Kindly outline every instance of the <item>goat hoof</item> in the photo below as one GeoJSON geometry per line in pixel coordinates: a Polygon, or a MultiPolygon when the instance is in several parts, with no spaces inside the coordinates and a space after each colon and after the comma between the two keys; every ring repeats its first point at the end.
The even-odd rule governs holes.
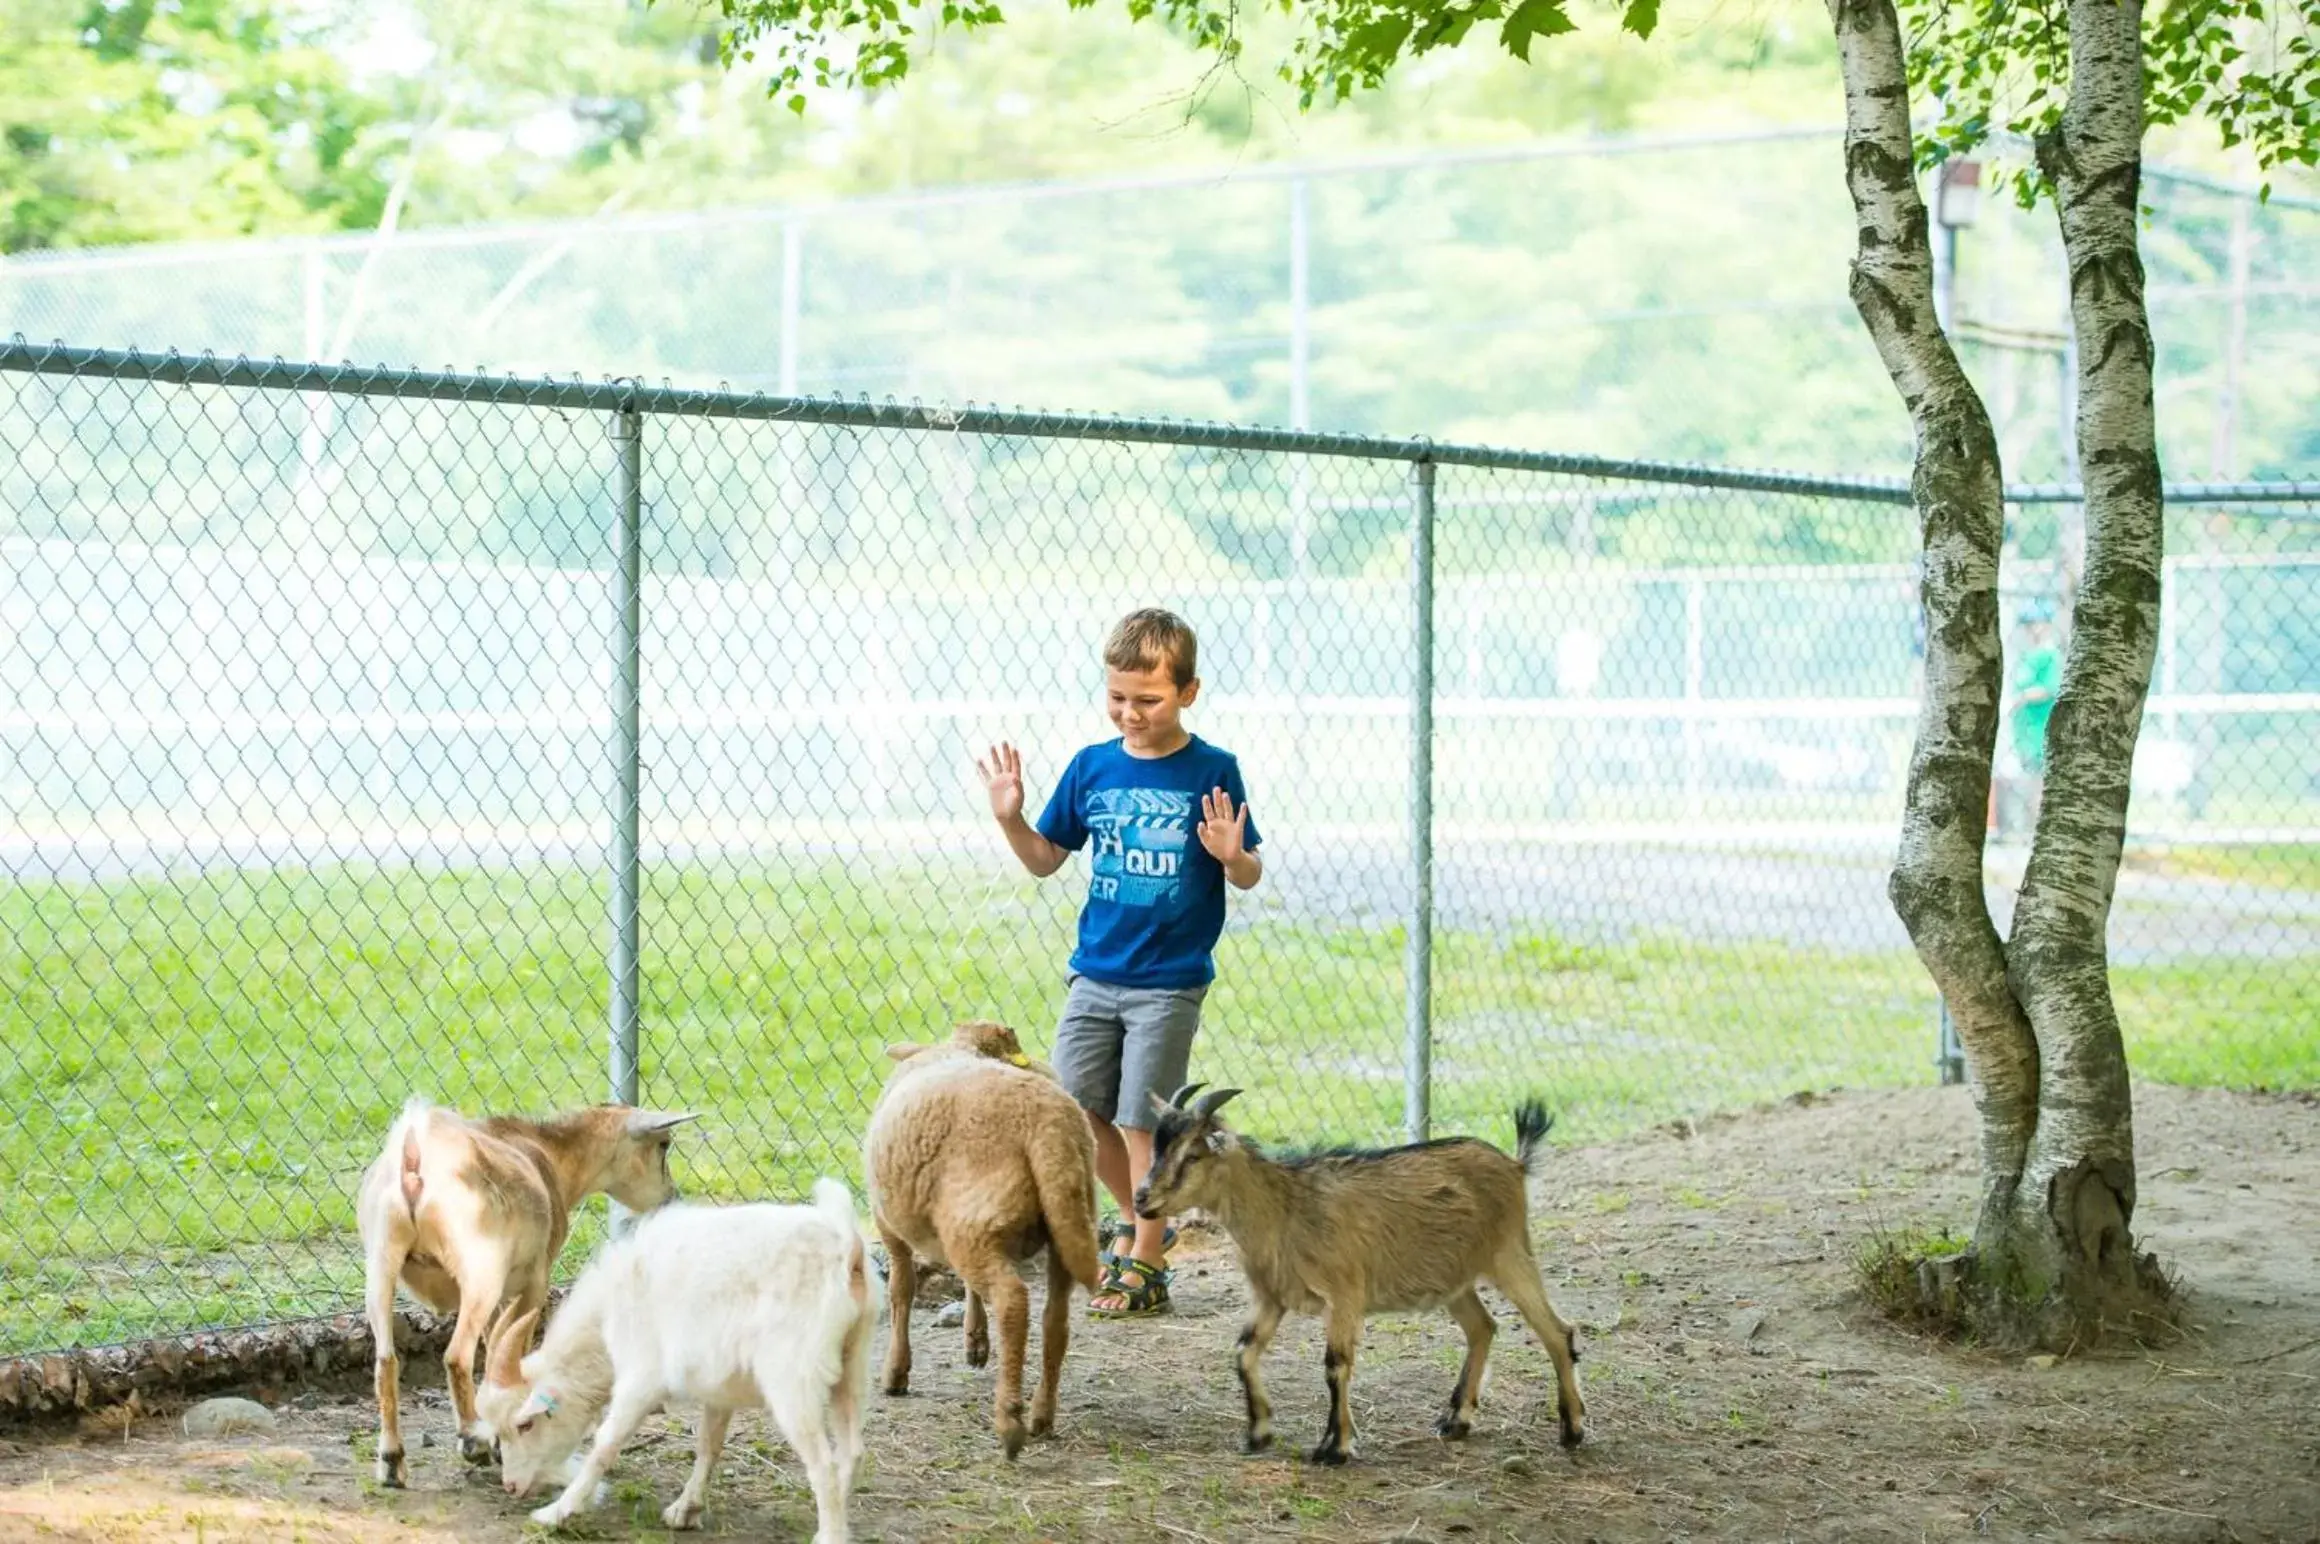
{"type": "Polygon", "coordinates": [[[1448,1440],[1462,1440],[1468,1437],[1471,1431],[1470,1423],[1453,1415],[1445,1415],[1436,1422],[1435,1431],[1438,1436],[1448,1440]]]}
{"type": "Polygon", "coordinates": [[[984,1368],[990,1360],[990,1346],[987,1338],[970,1338],[966,1343],[964,1352],[967,1365],[973,1368],[984,1368]]]}
{"type": "Polygon", "coordinates": [[[680,1499],[664,1509],[661,1515],[664,1526],[673,1531],[688,1531],[698,1528],[703,1509],[700,1504],[680,1499]]]}
{"type": "Polygon", "coordinates": [[[882,1382],[882,1392],[888,1396],[897,1397],[907,1396],[910,1392],[908,1374],[897,1376],[889,1376],[882,1382]]]}
{"type": "Polygon", "coordinates": [[[1562,1424],[1560,1436],[1561,1445],[1568,1449],[1580,1446],[1584,1439],[1584,1431],[1579,1425],[1567,1421],[1562,1424]]]}
{"type": "Polygon", "coordinates": [[[459,1438],[459,1450],[461,1458],[470,1465],[484,1465],[493,1461],[496,1456],[496,1443],[490,1440],[463,1433],[459,1438]]]}
{"type": "Polygon", "coordinates": [[[407,1478],[404,1453],[399,1451],[379,1454],[376,1465],[376,1482],[383,1487],[398,1489],[406,1488],[407,1478]]]}
{"type": "Polygon", "coordinates": [[[1260,1454],[1270,1449],[1274,1441],[1273,1432],[1267,1431],[1262,1433],[1253,1433],[1244,1436],[1243,1453],[1249,1455],[1260,1454]]]}
{"type": "Polygon", "coordinates": [[[1349,1460],[1350,1454],[1332,1440],[1319,1445],[1309,1454],[1309,1461],[1317,1465],[1330,1466],[1344,1466],[1349,1460]]]}
{"type": "Polygon", "coordinates": [[[1031,1416],[1028,1425],[1029,1434],[1033,1437],[1046,1437],[1052,1434],[1054,1420],[1052,1411],[1042,1412],[1035,1410],[1031,1416]]]}
{"type": "Polygon", "coordinates": [[[1017,1458],[1025,1441],[1025,1431],[1019,1424],[1000,1431],[1000,1439],[1005,1457],[1012,1462],[1017,1458]]]}

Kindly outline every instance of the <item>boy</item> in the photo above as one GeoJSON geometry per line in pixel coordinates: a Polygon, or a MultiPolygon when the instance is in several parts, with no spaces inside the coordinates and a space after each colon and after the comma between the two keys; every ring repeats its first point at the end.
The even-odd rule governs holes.
{"type": "Polygon", "coordinates": [[[1006,743],[975,762],[1008,845],[1035,878],[1050,875],[1092,838],[1091,874],[1054,1047],[1056,1073],[1087,1114],[1096,1141],[1097,1172],[1134,1236],[1124,1257],[1107,1247],[1105,1271],[1089,1309],[1097,1317],[1134,1317],[1163,1312],[1168,1306],[1164,1221],[1136,1218],[1131,1198],[1152,1164],[1152,1094],[1168,1097],[1186,1082],[1190,1050],[1225,914],[1225,883],[1247,891],[1262,877],[1259,841],[1235,757],[1189,733],[1180,720],[1199,694],[1196,637],[1185,621],[1165,610],[1144,609],[1122,618],[1105,645],[1107,712],[1120,738],[1084,748],[1071,759],[1035,828],[1025,821],[1021,755],[1006,743]]]}

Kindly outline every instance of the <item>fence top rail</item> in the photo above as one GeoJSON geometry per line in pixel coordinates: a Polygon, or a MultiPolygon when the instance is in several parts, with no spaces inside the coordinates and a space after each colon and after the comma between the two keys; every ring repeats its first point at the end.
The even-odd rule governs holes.
{"type": "MultiPolygon", "coordinates": [[[[2299,504],[2320,502],[2320,479],[2287,479],[2272,481],[2205,483],[2169,483],[2162,488],[2165,502],[2175,505],[2283,503],[2299,504]]],[[[2004,496],[2010,504],[2083,503],[2084,489],[2075,484],[2009,485],[2004,496]]]]}
{"type": "MultiPolygon", "coordinates": [[[[1912,504],[1910,486],[1902,479],[1856,479],[1459,444],[1152,418],[776,395],[649,384],[637,378],[586,380],[286,361],[36,344],[19,334],[0,344],[0,373],[455,402],[481,405],[778,422],[834,427],[1152,444],[1221,451],[1327,456],[1545,474],[1706,489],[1844,499],[1902,507],[1912,504]]],[[[2320,480],[2170,486],[2165,493],[2171,503],[2320,502],[2320,480]]],[[[2084,494],[2071,484],[2009,487],[2005,497],[2016,503],[2078,502],[2084,494]]]]}
{"type": "Polygon", "coordinates": [[[646,384],[637,379],[574,380],[194,355],[93,349],[31,342],[20,335],[0,345],[0,371],[46,376],[461,402],[484,405],[766,421],[841,427],[1171,445],[1195,449],[1326,456],[1576,476],[1703,488],[1849,499],[1906,507],[1910,490],[1899,480],[1834,478],[1454,444],[1162,419],[773,395],[646,384]]]}

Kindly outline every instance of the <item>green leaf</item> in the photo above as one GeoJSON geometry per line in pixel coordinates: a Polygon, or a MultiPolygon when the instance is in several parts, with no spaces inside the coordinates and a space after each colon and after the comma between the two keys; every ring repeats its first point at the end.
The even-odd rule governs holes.
{"type": "Polygon", "coordinates": [[[1406,14],[1386,16],[1358,27],[1348,34],[1344,53],[1352,60],[1377,69],[1390,64],[1398,58],[1412,28],[1414,18],[1406,14]]]}
{"type": "Polygon", "coordinates": [[[1649,39],[1655,30],[1659,12],[1659,0],[1629,0],[1622,17],[1622,28],[1641,38],[1649,39]]]}
{"type": "MultiPolygon", "coordinates": [[[[1505,47],[1519,60],[1528,62],[1530,42],[1536,36],[1554,36],[1575,30],[1575,25],[1563,9],[1563,0],[1521,0],[1502,25],[1501,37],[1505,47]]],[[[1657,0],[1633,0],[1638,4],[1648,3],[1656,7],[1657,0]]]]}

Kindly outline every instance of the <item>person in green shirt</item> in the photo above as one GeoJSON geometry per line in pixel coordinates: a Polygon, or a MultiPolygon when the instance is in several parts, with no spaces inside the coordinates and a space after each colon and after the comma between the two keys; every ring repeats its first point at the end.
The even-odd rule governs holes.
{"type": "Polygon", "coordinates": [[[2022,612],[2023,639],[2014,661],[2010,684],[2014,700],[2009,722],[2013,746],[2024,780],[2018,799],[2001,803],[1999,824],[2003,830],[2012,828],[2007,803],[2019,809],[2023,828],[2035,827],[2046,762],[2045,736],[2061,678],[2061,655],[2055,640],[2055,616],[2052,602],[2043,598],[2032,601],[2022,612]]]}
{"type": "Polygon", "coordinates": [[[2042,777],[2045,767],[2045,734],[2060,680],[2061,666],[2060,652],[2054,641],[2053,614],[2050,604],[2034,603],[2024,616],[2024,641],[2016,661],[2012,683],[2017,698],[2011,724],[2015,748],[2024,771],[2034,777],[2042,777]]]}

